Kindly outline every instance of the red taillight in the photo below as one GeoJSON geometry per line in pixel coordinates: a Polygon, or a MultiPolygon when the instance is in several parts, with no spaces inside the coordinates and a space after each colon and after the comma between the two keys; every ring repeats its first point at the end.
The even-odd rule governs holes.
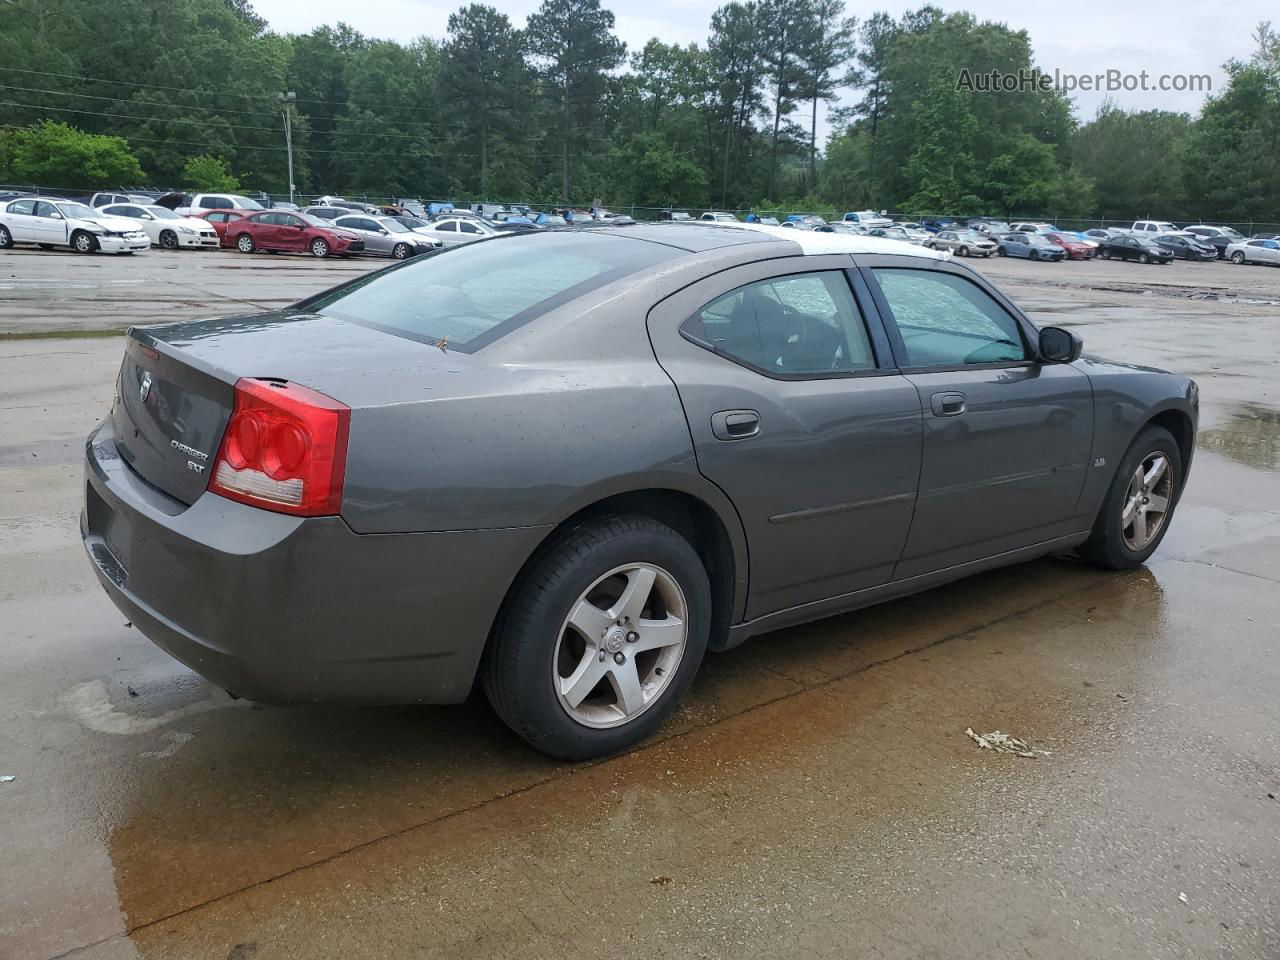
{"type": "Polygon", "coordinates": [[[332,515],[340,512],[350,420],[350,408],[302,385],[244,378],[236,383],[234,408],[213,466],[209,491],[239,501],[269,510],[304,516],[332,515]]]}

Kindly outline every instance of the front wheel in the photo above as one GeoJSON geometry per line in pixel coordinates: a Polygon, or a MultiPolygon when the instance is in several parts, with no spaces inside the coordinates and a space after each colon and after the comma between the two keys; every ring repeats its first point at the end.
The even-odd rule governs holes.
{"type": "Polygon", "coordinates": [[[960,257],[969,257],[969,249],[966,245],[962,245],[958,248],[957,252],[960,257]]]}
{"type": "Polygon", "coordinates": [[[1135,567],[1146,561],[1159,545],[1169,526],[1180,492],[1179,485],[1182,475],[1181,452],[1173,436],[1164,428],[1150,424],[1137,436],[1118,466],[1089,538],[1080,548],[1081,556],[1109,569],[1121,570],[1135,567]]]}
{"type": "Polygon", "coordinates": [[[248,254],[254,252],[255,248],[255,243],[253,237],[246,233],[241,233],[236,240],[236,247],[240,252],[248,254]]]}
{"type": "Polygon", "coordinates": [[[161,247],[168,249],[177,249],[179,244],[178,237],[175,231],[166,229],[162,231],[159,238],[161,247]]]}
{"type": "Polygon", "coordinates": [[[1040,258],[1038,252],[1033,250],[1028,255],[1028,259],[1035,261],[1038,261],[1040,258]]]}
{"type": "Polygon", "coordinates": [[[1148,254],[1142,253],[1138,259],[1140,264],[1146,264],[1150,263],[1150,258],[1148,254]]]}
{"type": "Polygon", "coordinates": [[[481,671],[487,697],[502,720],[537,749],[557,757],[580,760],[630,748],[654,732],[687,691],[705,653],[710,628],[711,602],[708,576],[694,547],[674,529],[642,515],[605,518],[567,533],[522,575],[503,612],[481,671]]]}
{"type": "Polygon", "coordinates": [[[406,259],[411,255],[412,251],[408,244],[400,243],[393,248],[392,255],[395,259],[402,260],[406,259]]]}
{"type": "Polygon", "coordinates": [[[1007,257],[1008,255],[1007,250],[1003,247],[998,247],[996,253],[998,257],[1007,257]]]}
{"type": "Polygon", "coordinates": [[[86,254],[94,252],[98,247],[98,240],[91,234],[84,231],[79,231],[72,235],[71,242],[72,247],[77,253],[86,254]]]}
{"type": "Polygon", "coordinates": [[[311,242],[310,249],[311,254],[317,258],[324,258],[328,256],[330,251],[329,244],[322,238],[317,237],[311,242]]]}

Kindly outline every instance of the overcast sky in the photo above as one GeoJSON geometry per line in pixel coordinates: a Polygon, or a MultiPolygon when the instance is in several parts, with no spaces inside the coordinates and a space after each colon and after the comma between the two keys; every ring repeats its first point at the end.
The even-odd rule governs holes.
{"type": "MultiPolygon", "coordinates": [[[[1222,64],[1232,57],[1245,58],[1253,51],[1252,32],[1263,19],[1280,20],[1280,9],[1274,0],[1229,0],[1213,3],[1188,0],[1142,3],[1125,0],[985,0],[966,4],[934,0],[945,10],[969,10],[982,19],[998,21],[1029,33],[1039,68],[1087,75],[1113,69],[1135,74],[1146,69],[1154,78],[1164,74],[1210,74],[1214,91],[1223,84],[1222,64]]],[[[345,0],[253,0],[255,9],[280,32],[305,32],[316,26],[344,21],[367,35],[407,42],[421,35],[444,37],[448,16],[462,4],[420,0],[378,0],[363,5],[345,0]]],[[[669,43],[705,42],[711,13],[724,0],[601,0],[615,14],[618,35],[635,51],[654,35],[669,43]]],[[[1195,113],[1205,94],[1149,91],[1111,94],[1120,107],[1139,109],[1168,109],[1195,113]]],[[[848,12],[860,18],[880,9],[897,16],[924,3],[868,3],[846,0],[848,12]]],[[[488,0],[520,26],[541,0],[488,0]]],[[[1088,120],[1105,97],[1103,92],[1074,94],[1077,115],[1088,120]]]]}

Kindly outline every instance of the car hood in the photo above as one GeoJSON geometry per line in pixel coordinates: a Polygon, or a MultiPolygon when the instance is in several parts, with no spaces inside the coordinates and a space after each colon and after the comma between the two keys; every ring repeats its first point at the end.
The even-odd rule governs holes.
{"type": "Polygon", "coordinates": [[[138,221],[133,219],[109,215],[97,216],[73,219],[69,222],[75,223],[96,225],[113,232],[131,232],[141,230],[143,225],[138,221]]]}

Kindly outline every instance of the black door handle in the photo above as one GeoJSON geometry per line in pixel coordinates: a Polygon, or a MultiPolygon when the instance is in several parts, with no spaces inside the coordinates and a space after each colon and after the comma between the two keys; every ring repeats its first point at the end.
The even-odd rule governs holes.
{"type": "Polygon", "coordinates": [[[760,429],[760,418],[758,412],[751,410],[727,410],[712,414],[711,423],[713,434],[719,439],[727,441],[744,439],[756,436],[760,429]]]}
{"type": "Polygon", "coordinates": [[[932,394],[931,407],[934,415],[940,417],[949,417],[962,415],[966,410],[966,400],[964,394],[953,392],[932,394]]]}

